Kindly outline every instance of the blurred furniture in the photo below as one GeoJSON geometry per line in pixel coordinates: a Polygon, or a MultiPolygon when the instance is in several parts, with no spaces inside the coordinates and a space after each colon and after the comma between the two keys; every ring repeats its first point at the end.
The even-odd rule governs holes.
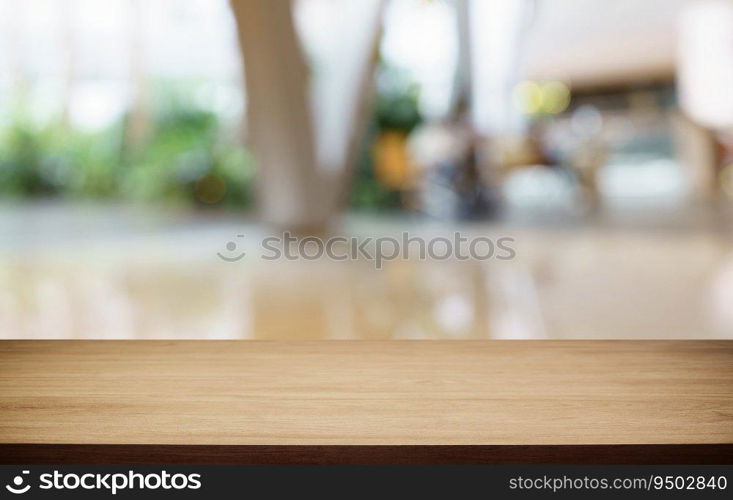
{"type": "Polygon", "coordinates": [[[733,463],[733,341],[312,341],[308,342],[202,341],[0,341],[0,463],[460,463],[733,463]]]}

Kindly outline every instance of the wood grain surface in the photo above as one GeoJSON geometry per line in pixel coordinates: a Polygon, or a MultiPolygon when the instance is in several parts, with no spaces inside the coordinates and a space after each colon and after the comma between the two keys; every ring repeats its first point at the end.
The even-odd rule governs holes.
{"type": "Polygon", "coordinates": [[[733,444],[733,341],[320,341],[302,342],[210,341],[1,341],[0,346],[0,444],[307,445],[646,445],[733,444]]]}

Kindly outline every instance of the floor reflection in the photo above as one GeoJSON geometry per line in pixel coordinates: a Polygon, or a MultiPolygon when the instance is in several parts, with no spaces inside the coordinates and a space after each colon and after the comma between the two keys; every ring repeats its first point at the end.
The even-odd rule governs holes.
{"type": "MultiPolygon", "coordinates": [[[[570,338],[733,338],[733,244],[721,231],[646,231],[588,227],[548,229],[465,226],[464,233],[515,236],[518,257],[510,261],[424,261],[417,259],[389,261],[379,271],[369,261],[263,261],[252,252],[238,262],[224,262],[215,255],[236,234],[247,234],[250,247],[262,236],[259,228],[230,220],[148,228],[124,227],[113,235],[89,230],[78,238],[52,240],[33,236],[0,245],[0,338],[244,338],[267,339],[390,339],[570,338]]],[[[351,223],[344,231],[383,234],[407,227],[401,222],[380,225],[361,220],[351,223]]],[[[415,225],[415,234],[428,230],[415,225]]]]}

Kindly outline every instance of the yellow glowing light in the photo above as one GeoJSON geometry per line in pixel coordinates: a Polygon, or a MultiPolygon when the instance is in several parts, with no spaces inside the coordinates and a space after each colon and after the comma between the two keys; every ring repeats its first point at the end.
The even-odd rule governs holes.
{"type": "Polygon", "coordinates": [[[407,182],[410,174],[411,168],[406,146],[407,140],[405,133],[393,131],[388,131],[380,134],[374,144],[374,149],[376,173],[377,179],[384,185],[394,189],[401,189],[407,182]]]}
{"type": "Polygon", "coordinates": [[[543,94],[542,89],[537,83],[530,81],[525,81],[520,83],[514,88],[513,95],[514,104],[522,113],[529,114],[537,114],[542,110],[543,102],[543,94]]]}
{"type": "Polygon", "coordinates": [[[552,81],[540,84],[532,81],[525,81],[520,83],[514,88],[513,95],[514,104],[522,113],[530,115],[539,114],[557,114],[561,113],[567,109],[571,100],[571,93],[569,87],[564,83],[557,81],[552,81]]]}
{"type": "Polygon", "coordinates": [[[561,81],[543,83],[541,91],[542,97],[542,110],[546,113],[553,114],[557,114],[561,113],[567,109],[570,103],[571,98],[570,89],[561,81]]]}

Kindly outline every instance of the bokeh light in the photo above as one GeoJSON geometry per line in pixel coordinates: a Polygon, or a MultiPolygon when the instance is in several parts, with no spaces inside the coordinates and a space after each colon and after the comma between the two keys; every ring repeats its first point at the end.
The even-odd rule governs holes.
{"type": "Polygon", "coordinates": [[[542,104],[543,98],[542,93],[542,89],[537,83],[530,81],[526,81],[518,84],[515,88],[513,93],[514,103],[520,111],[526,114],[538,114],[542,109],[542,104]]]}
{"type": "Polygon", "coordinates": [[[532,81],[525,81],[520,83],[514,88],[513,97],[515,106],[523,113],[528,115],[547,114],[558,114],[564,112],[569,106],[571,99],[571,95],[570,88],[562,82],[558,81],[552,81],[540,83],[532,81]]]}

